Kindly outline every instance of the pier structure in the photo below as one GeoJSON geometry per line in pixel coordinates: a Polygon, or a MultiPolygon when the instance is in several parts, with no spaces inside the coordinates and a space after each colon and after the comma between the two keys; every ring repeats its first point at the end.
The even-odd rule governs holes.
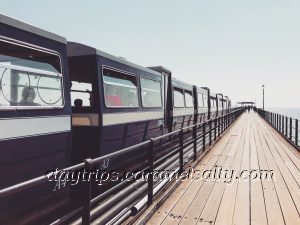
{"type": "Polygon", "coordinates": [[[156,209],[149,220],[150,208],[135,223],[140,225],[143,220],[148,224],[173,224],[217,224],[221,225],[232,224],[300,224],[300,219],[299,215],[300,209],[300,152],[258,114],[253,111],[242,115],[226,133],[215,146],[214,145],[195,168],[201,174],[208,174],[207,171],[217,171],[214,177],[207,176],[200,179],[188,179],[181,183],[164,203],[156,209]],[[225,171],[230,171],[235,176],[224,177],[225,171]],[[219,173],[224,175],[218,178],[219,173]]]}

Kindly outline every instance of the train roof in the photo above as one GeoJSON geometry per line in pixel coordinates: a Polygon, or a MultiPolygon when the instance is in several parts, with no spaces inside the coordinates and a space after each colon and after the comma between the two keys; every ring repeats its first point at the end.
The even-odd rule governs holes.
{"type": "Polygon", "coordinates": [[[126,60],[120,57],[114,56],[110,54],[97,49],[93,47],[88,46],[80,43],[74,42],[67,42],[67,53],[68,57],[82,56],[91,55],[95,55],[103,57],[120,63],[139,69],[149,73],[154,74],[158,76],[161,76],[161,74],[151,69],[144,67],[141,66],[126,60]]]}
{"type": "Polygon", "coordinates": [[[208,89],[210,88],[202,87],[195,86],[197,90],[197,92],[203,94],[208,94],[206,93],[210,90],[208,89]]]}
{"type": "Polygon", "coordinates": [[[39,28],[34,26],[27,23],[25,23],[14,18],[7,16],[3,14],[0,14],[0,23],[28,32],[52,40],[66,44],[67,42],[66,38],[58,35],[39,28]]]}
{"type": "Polygon", "coordinates": [[[188,90],[192,90],[193,89],[193,85],[182,81],[177,79],[173,77],[172,78],[172,82],[177,86],[188,90]]]}
{"type": "Polygon", "coordinates": [[[171,70],[167,69],[166,67],[160,66],[149,66],[151,67],[146,67],[150,69],[161,73],[164,72],[168,74],[171,74],[171,70]]]}

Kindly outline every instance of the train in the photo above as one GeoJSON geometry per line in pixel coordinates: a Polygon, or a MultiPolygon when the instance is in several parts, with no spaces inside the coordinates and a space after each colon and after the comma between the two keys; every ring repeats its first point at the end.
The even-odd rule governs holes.
{"type": "MultiPolygon", "coordinates": [[[[54,167],[63,168],[81,162],[87,158],[93,158],[108,154],[181,128],[226,114],[231,111],[231,101],[229,97],[212,91],[207,87],[199,87],[176,79],[170,70],[162,66],[142,67],[123,58],[117,57],[87,45],[69,41],[63,37],[1,14],[0,19],[0,172],[0,189],[8,187],[45,174],[50,169],[54,167]]],[[[67,188],[53,192],[53,184],[47,183],[4,198],[0,199],[0,224],[36,224],[49,219],[46,215],[64,212],[71,201],[71,191],[67,188]]],[[[132,159],[144,156],[141,148],[141,155],[104,162],[99,166],[106,169],[118,168],[123,169],[137,163],[132,159]]],[[[161,149],[157,157],[164,151],[161,149]]]]}

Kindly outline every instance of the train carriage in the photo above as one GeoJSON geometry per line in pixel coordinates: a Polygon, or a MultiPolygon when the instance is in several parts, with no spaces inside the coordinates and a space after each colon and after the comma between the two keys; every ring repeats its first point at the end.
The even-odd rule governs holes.
{"type": "MultiPolygon", "coordinates": [[[[66,39],[54,34],[13,19],[4,15],[0,15],[0,138],[0,189],[43,175],[54,167],[63,168],[70,164],[71,136],[71,110],[68,89],[69,84],[66,51],[66,39]]],[[[15,195],[5,197],[0,199],[0,224],[10,224],[26,223],[45,213],[64,205],[68,200],[67,191],[59,191],[53,192],[53,183],[48,183],[21,192],[15,195]],[[35,207],[34,212],[30,210],[35,207]]]]}
{"type": "MultiPolygon", "coordinates": [[[[161,74],[150,69],[139,66],[121,58],[113,56],[91,47],[78,43],[68,42],[68,53],[70,72],[70,76],[72,84],[71,93],[73,114],[72,118],[74,138],[73,151],[73,162],[79,162],[86,158],[90,158],[108,154],[129,146],[145,141],[152,137],[156,137],[164,133],[164,112],[163,89],[164,84],[162,80],[161,74]]],[[[134,165],[132,159],[128,158],[113,162],[103,162],[104,169],[111,169],[126,163],[134,165]]]]}
{"type": "Polygon", "coordinates": [[[181,128],[190,126],[194,124],[194,103],[194,99],[193,86],[189,84],[185,83],[174,78],[172,78],[172,88],[173,106],[171,115],[172,119],[172,130],[176,130],[181,128]]]}

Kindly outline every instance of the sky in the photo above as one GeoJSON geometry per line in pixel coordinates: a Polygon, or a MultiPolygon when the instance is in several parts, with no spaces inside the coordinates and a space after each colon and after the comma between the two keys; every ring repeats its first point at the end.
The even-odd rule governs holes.
{"type": "Polygon", "coordinates": [[[7,15],[60,35],[65,37],[70,41],[74,41],[89,45],[114,55],[123,57],[130,61],[146,67],[161,65],[171,70],[174,77],[191,84],[210,87],[212,91],[229,95],[233,102],[240,101],[255,101],[258,107],[262,107],[262,85],[265,84],[265,107],[300,107],[300,4],[300,0],[184,0],[143,0],[112,0],[108,1],[98,0],[83,1],[73,0],[60,1],[56,0],[47,1],[29,0],[22,2],[14,0],[6,1],[0,0],[0,12],[7,15]]]}

